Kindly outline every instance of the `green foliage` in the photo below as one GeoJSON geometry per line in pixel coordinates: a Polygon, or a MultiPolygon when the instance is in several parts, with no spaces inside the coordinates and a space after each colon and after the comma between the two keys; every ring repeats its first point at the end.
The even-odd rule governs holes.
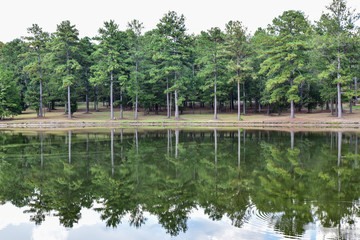
{"type": "Polygon", "coordinates": [[[264,60],[261,66],[260,74],[265,74],[269,78],[266,83],[266,87],[267,91],[272,92],[270,102],[280,103],[279,102],[285,95],[287,102],[299,102],[300,98],[298,93],[299,85],[306,80],[306,65],[308,61],[308,55],[305,53],[308,51],[309,47],[306,41],[310,30],[310,25],[302,12],[296,11],[286,11],[280,16],[274,19],[273,24],[268,27],[269,34],[267,37],[267,41],[268,45],[263,54],[264,60]]]}
{"type": "Polygon", "coordinates": [[[22,110],[21,101],[20,95],[18,89],[14,80],[14,75],[11,71],[7,70],[2,66],[0,64],[0,118],[3,119],[10,116],[20,114],[22,110]]]}

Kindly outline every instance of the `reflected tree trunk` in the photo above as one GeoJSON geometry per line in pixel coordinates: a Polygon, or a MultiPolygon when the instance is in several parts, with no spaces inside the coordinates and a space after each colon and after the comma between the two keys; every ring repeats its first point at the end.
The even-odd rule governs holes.
{"type": "Polygon", "coordinates": [[[69,153],[68,159],[68,163],[71,164],[71,142],[72,132],[70,129],[68,132],[68,155],[69,153]]]}
{"type": "Polygon", "coordinates": [[[292,130],[290,134],[291,134],[291,150],[295,149],[294,148],[294,133],[292,130]]]}
{"type": "MultiPolygon", "coordinates": [[[[340,168],[341,163],[341,159],[342,137],[342,132],[338,132],[338,164],[337,162],[338,169],[340,168]]],[[[341,189],[341,182],[340,177],[341,175],[340,170],[338,170],[338,192],[340,193],[341,189]]]]}
{"type": "Polygon", "coordinates": [[[245,156],[246,152],[246,146],[245,148],[246,144],[246,130],[243,130],[243,136],[244,150],[244,157],[243,158],[245,162],[246,160],[246,154],[245,156]]]}
{"type": "Polygon", "coordinates": [[[179,131],[177,128],[175,131],[175,159],[179,158],[178,157],[178,150],[179,136],[179,131]]]}
{"type": "Polygon", "coordinates": [[[123,140],[123,129],[121,129],[120,132],[120,136],[121,150],[121,157],[120,155],[122,161],[123,157],[123,144],[122,146],[123,140]]]}
{"type": "Polygon", "coordinates": [[[215,147],[214,151],[215,153],[215,164],[217,167],[217,129],[214,129],[214,143],[215,147]]]}
{"type": "Polygon", "coordinates": [[[115,130],[113,129],[111,129],[111,161],[112,177],[114,174],[114,134],[115,130]]]}
{"type": "Polygon", "coordinates": [[[214,173],[216,174],[215,177],[216,190],[216,194],[217,196],[217,191],[218,187],[217,182],[218,178],[217,180],[218,175],[217,156],[217,131],[218,130],[214,129],[214,146],[215,150],[214,148],[215,165],[216,172],[214,173]]]}
{"type": "Polygon", "coordinates": [[[43,134],[41,131],[40,135],[41,147],[41,169],[43,169],[43,161],[44,163],[43,154],[43,134]]]}
{"type": "Polygon", "coordinates": [[[135,129],[135,136],[136,150],[136,154],[138,154],[138,129],[135,129]]]}
{"type": "Polygon", "coordinates": [[[241,134],[240,136],[241,132],[239,127],[238,132],[238,166],[240,169],[241,155],[241,134]]]}
{"type": "Polygon", "coordinates": [[[89,166],[90,166],[89,161],[89,133],[87,133],[86,142],[86,156],[87,164],[86,162],[87,170],[87,177],[89,174],[89,169],[90,171],[89,166]]]}
{"type": "Polygon", "coordinates": [[[355,137],[355,169],[357,169],[357,161],[358,155],[357,157],[358,151],[358,135],[356,132],[355,137]]]}
{"type": "Polygon", "coordinates": [[[172,130],[168,129],[167,132],[167,156],[169,156],[170,152],[170,131],[172,130]]]}

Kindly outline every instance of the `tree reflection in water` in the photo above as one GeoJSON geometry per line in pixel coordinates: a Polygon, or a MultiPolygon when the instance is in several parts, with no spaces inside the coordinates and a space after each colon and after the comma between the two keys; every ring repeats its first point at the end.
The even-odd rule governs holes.
{"type": "Polygon", "coordinates": [[[29,206],[25,213],[30,214],[30,221],[40,224],[45,220],[50,211],[54,211],[63,226],[71,228],[81,219],[81,208],[91,208],[97,201],[95,211],[99,212],[103,221],[110,227],[115,227],[122,223],[125,216],[129,216],[129,221],[132,226],[139,228],[146,222],[145,212],[157,216],[159,222],[171,237],[187,231],[189,216],[194,209],[201,208],[213,221],[228,217],[231,221],[233,226],[241,228],[253,218],[259,216],[279,232],[287,236],[303,236],[307,225],[319,221],[323,227],[338,229],[338,238],[346,238],[346,227],[355,225],[359,211],[360,185],[360,173],[358,167],[358,134],[342,133],[276,132],[247,130],[225,131],[217,128],[211,131],[164,130],[159,131],[139,129],[112,129],[104,133],[80,133],[70,130],[64,134],[41,132],[37,134],[13,134],[4,130],[0,136],[0,199],[2,204],[9,202],[18,207],[29,206]],[[175,140],[174,155],[172,148],[175,140]]]}

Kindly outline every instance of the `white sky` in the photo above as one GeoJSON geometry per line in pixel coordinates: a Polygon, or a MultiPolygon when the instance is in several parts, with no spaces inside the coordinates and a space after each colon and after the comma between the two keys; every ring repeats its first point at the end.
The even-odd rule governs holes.
{"type": "MultiPolygon", "coordinates": [[[[220,0],[216,1],[212,0],[1,0],[0,29],[0,41],[5,43],[19,37],[28,35],[26,29],[34,23],[40,24],[44,31],[55,32],[57,24],[64,20],[70,20],[72,24],[75,24],[80,33],[80,37],[88,36],[91,37],[95,36],[99,27],[102,27],[104,21],[114,19],[119,25],[121,29],[125,30],[127,22],[133,19],[137,19],[144,23],[145,30],[153,29],[165,13],[170,10],[174,10],[179,14],[184,14],[186,18],[186,26],[189,33],[198,33],[202,30],[206,30],[212,27],[219,27],[223,29],[226,23],[230,20],[237,20],[242,21],[252,33],[259,27],[266,27],[272,20],[286,10],[301,10],[308,16],[310,20],[318,20],[322,12],[332,0],[220,0]]],[[[360,0],[348,0],[348,6],[355,8],[360,12],[360,0]]]]}

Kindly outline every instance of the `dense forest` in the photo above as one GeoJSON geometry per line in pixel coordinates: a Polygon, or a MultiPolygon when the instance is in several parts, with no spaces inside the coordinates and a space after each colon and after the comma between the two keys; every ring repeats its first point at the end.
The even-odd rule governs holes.
{"type": "Polygon", "coordinates": [[[44,117],[44,111],[51,111],[57,106],[64,106],[69,118],[77,111],[79,102],[86,102],[86,112],[99,110],[99,102],[107,104],[111,111],[110,119],[115,119],[114,107],[120,108],[120,119],[125,109],[134,111],[134,119],[138,118],[138,111],[159,113],[165,111],[168,118],[174,116],[177,120],[185,108],[207,107],[213,109],[215,120],[218,112],[237,111],[239,121],[241,114],[246,114],[246,109],[267,113],[279,113],[289,110],[292,119],[297,111],[310,111],[316,108],[326,109],[341,119],[343,112],[343,102],[350,103],[350,111],[358,98],[357,87],[360,74],[360,32],[358,22],[360,15],[343,0],[333,0],[329,6],[324,7],[324,11],[319,20],[313,23],[308,20],[304,12],[291,10],[286,11],[272,21],[266,29],[259,28],[256,32],[250,35],[246,27],[239,21],[229,21],[223,29],[215,27],[196,35],[187,33],[184,16],[172,11],[165,14],[159,21],[156,28],[143,33],[143,24],[137,20],[130,21],[125,31],[119,30],[119,25],[112,20],[106,22],[98,29],[98,36],[79,38],[79,30],[69,21],[60,22],[55,33],[49,33],[42,30],[41,26],[34,24],[28,28],[28,35],[6,43],[0,42],[0,118],[3,119],[20,113],[28,108],[36,109],[39,117],[44,117]]]}

